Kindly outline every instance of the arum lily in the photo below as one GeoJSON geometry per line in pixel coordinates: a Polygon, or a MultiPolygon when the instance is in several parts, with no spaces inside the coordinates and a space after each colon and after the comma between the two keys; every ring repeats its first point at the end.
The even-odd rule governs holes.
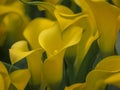
{"type": "Polygon", "coordinates": [[[33,20],[29,23],[29,24],[25,29],[23,35],[24,33],[24,36],[27,40],[31,46],[32,49],[40,48],[41,47],[38,42],[38,37],[41,32],[45,29],[49,28],[50,27],[54,24],[54,21],[44,18],[37,18],[33,20]]]}
{"type": "Polygon", "coordinates": [[[65,82],[62,82],[63,76],[63,71],[64,73],[63,69],[64,70],[63,66],[65,66],[63,64],[64,60],[63,62],[64,51],[63,51],[59,53],[46,59],[43,65],[43,74],[44,80],[47,86],[47,89],[52,90],[56,90],[63,89],[63,86],[60,85],[63,83],[65,82]]]}
{"type": "Polygon", "coordinates": [[[17,70],[10,73],[8,72],[6,68],[2,62],[0,62],[0,68],[1,66],[0,73],[0,78],[1,90],[9,90],[7,89],[12,90],[14,89],[9,89],[11,88],[11,84],[15,86],[13,87],[17,88],[15,89],[14,90],[18,89],[16,90],[24,90],[30,78],[30,74],[29,70],[26,69],[22,70],[17,70]]]}
{"type": "Polygon", "coordinates": [[[29,40],[30,44],[36,45],[38,46],[31,46],[33,47],[41,47],[45,50],[47,54],[47,58],[44,63],[43,66],[44,70],[43,68],[44,75],[43,75],[45,78],[48,85],[48,86],[52,87],[53,86],[53,82],[56,86],[59,86],[55,84],[58,80],[59,84],[62,77],[63,65],[63,55],[65,54],[62,54],[66,48],[76,44],[80,41],[82,34],[82,28],[76,23],[80,20],[81,21],[84,17],[85,19],[86,15],[78,14],[73,14],[73,12],[67,8],[63,6],[57,6],[49,7],[52,6],[47,4],[49,3],[35,2],[37,3],[28,2],[28,4],[32,4],[36,5],[38,4],[39,9],[43,8],[46,9],[51,12],[56,19],[50,23],[52,24],[46,25],[49,26],[44,28],[44,26],[47,26],[43,24],[45,23],[41,24],[42,21],[44,22],[44,21],[48,22],[50,20],[46,20],[42,19],[38,20],[37,19],[32,22],[34,23],[40,20],[39,25],[40,27],[36,27],[37,30],[36,29],[35,33],[38,32],[37,33],[35,37],[36,38],[30,37],[34,34],[31,33],[34,28],[33,27],[37,26],[33,24],[32,24],[29,26],[28,24],[28,29],[27,27],[24,33],[24,36],[29,40]],[[47,73],[47,69],[53,68],[55,66],[51,64],[48,64],[52,62],[51,61],[54,63],[57,63],[59,68],[56,68],[56,71],[60,71],[61,73],[58,75],[50,70],[48,70],[52,72],[48,72],[47,73]],[[53,80],[48,80],[52,78],[51,75],[56,75],[57,79],[56,77],[55,81],[53,80]],[[38,40],[37,36],[39,33],[39,40],[40,46],[38,44],[37,40],[38,40]],[[54,57],[58,56],[59,54],[60,56],[57,60],[57,58],[54,57]],[[65,10],[63,12],[61,9],[61,8],[65,10]],[[76,34],[74,37],[73,34],[76,33],[76,34]],[[51,11],[54,10],[54,13],[51,11]],[[42,27],[41,27],[40,25],[42,25],[42,27]],[[58,63],[62,63],[60,64],[58,64],[58,63]],[[49,75],[48,73],[49,73],[51,74],[49,75]],[[55,47],[52,46],[54,45],[55,47]],[[43,30],[42,29],[43,26],[43,30]],[[52,86],[51,84],[52,82],[52,86]],[[73,20],[74,19],[76,20],[73,20]],[[59,59],[60,58],[60,61],[59,59]]]}
{"type": "Polygon", "coordinates": [[[48,3],[36,2],[28,2],[27,4],[39,5],[38,6],[38,7],[41,11],[41,7],[48,10],[52,15],[56,18],[55,21],[54,25],[49,28],[42,31],[39,36],[39,42],[41,46],[47,53],[48,58],[58,54],[60,52],[66,48],[71,46],[75,44],[74,43],[71,45],[68,44],[72,42],[69,42],[70,39],[69,38],[72,37],[73,33],[75,32],[79,32],[79,35],[77,36],[76,34],[76,40],[81,38],[78,38],[78,36],[81,36],[80,33],[80,27],[84,27],[85,29],[85,31],[82,41],[80,40],[80,43],[77,47],[81,49],[78,49],[77,57],[78,56],[74,65],[75,67],[76,72],[75,73],[77,74],[79,68],[81,63],[85,56],[87,52],[93,41],[97,39],[98,37],[98,33],[96,29],[89,25],[90,24],[88,20],[86,19],[86,15],[81,14],[83,13],[75,14],[69,9],[61,5],[57,5],[55,6],[48,3]],[[64,40],[64,36],[66,35],[67,38],[65,38],[67,40],[64,40]],[[70,33],[68,37],[67,35],[67,33],[70,33]],[[55,47],[53,47],[53,45],[54,43],[55,47]],[[88,23],[87,24],[87,25],[84,24],[88,23]],[[91,31],[88,30],[90,29],[91,31]],[[66,34],[64,35],[65,32],[66,34]],[[84,49],[86,50],[81,50],[84,49]],[[80,54],[81,51],[81,56],[80,54]],[[84,41],[84,45],[83,43],[84,41]],[[86,43],[86,47],[85,45],[86,43]],[[68,41],[67,39],[68,38],[68,41]],[[84,39],[85,38],[87,39],[84,39]]]}
{"type": "Polygon", "coordinates": [[[59,89],[59,86],[63,77],[63,60],[64,52],[66,48],[78,43],[82,35],[81,36],[82,32],[82,29],[80,27],[76,26],[72,26],[67,29],[63,32],[61,32],[61,30],[59,26],[58,27],[58,23],[55,23],[52,27],[41,32],[39,36],[39,42],[41,46],[46,52],[48,57],[45,61],[43,65],[43,70],[44,74],[43,74],[49,87],[50,87],[53,89],[50,89],[50,90],[54,89],[57,90],[58,87],[59,89]],[[75,35],[72,34],[75,32],[77,32],[77,34],[75,35]],[[54,67],[56,67],[55,71],[54,69],[53,71],[54,67]],[[54,86],[54,88],[53,88],[53,84],[54,86]],[[60,72],[55,72],[58,71],[60,72]],[[54,48],[53,46],[54,44],[54,48]],[[56,66],[57,64],[57,68],[56,66]]]}
{"type": "Polygon", "coordinates": [[[7,5],[8,4],[0,4],[0,12],[1,10],[0,15],[0,19],[1,17],[0,22],[0,29],[1,27],[0,34],[1,32],[0,37],[1,37],[0,40],[0,44],[1,46],[6,45],[8,46],[6,47],[10,47],[11,45],[12,44],[16,41],[22,38],[23,38],[22,35],[22,30],[27,24],[29,20],[29,19],[25,14],[24,8],[23,5],[20,4],[22,3],[15,1],[7,5]],[[17,38],[16,36],[17,33],[17,38]]]}
{"type": "Polygon", "coordinates": [[[72,12],[73,11],[68,8],[62,5],[54,5],[50,3],[46,2],[36,2],[38,1],[34,2],[24,2],[23,0],[19,0],[22,2],[29,5],[29,4],[32,5],[37,5],[39,10],[45,10],[49,12],[54,18],[53,20],[57,21],[55,20],[57,20],[59,24],[61,29],[62,29],[62,32],[64,30],[69,26],[73,24],[78,21],[82,21],[80,20],[87,17],[87,15],[84,15],[80,13],[79,14],[75,14],[72,12]]]}
{"type": "MultiPolygon", "coordinates": [[[[108,85],[112,85],[111,84],[116,86],[119,87],[120,87],[119,80],[118,78],[120,73],[119,74],[120,68],[119,64],[120,60],[120,57],[118,56],[112,56],[105,58],[99,63],[97,65],[94,70],[93,70],[87,75],[86,82],[84,83],[78,84],[78,85],[76,84],[72,86],[68,87],[72,89],[70,90],[78,90],[74,88],[78,88],[80,90],[92,90],[90,89],[95,90],[106,90],[106,86],[108,85]],[[73,89],[71,88],[74,87],[73,89]]],[[[67,86],[66,89],[67,90],[67,86]]]]}
{"type": "Polygon", "coordinates": [[[118,64],[116,64],[120,62],[119,56],[111,56],[109,57],[104,59],[99,63],[97,65],[95,69],[96,70],[94,70],[88,74],[86,81],[87,82],[89,83],[86,83],[87,89],[87,90],[93,87],[92,86],[92,85],[97,86],[95,88],[95,90],[99,90],[100,88],[104,90],[105,90],[106,85],[114,83],[113,85],[115,85],[113,75],[116,75],[114,74],[119,75],[116,73],[119,73],[120,68],[118,64]],[[95,77],[94,80],[89,78],[92,76],[95,77]],[[111,80],[111,82],[109,82],[109,78],[113,78],[111,80]],[[115,65],[116,66],[113,65],[114,63],[115,65]],[[91,86],[90,84],[91,82],[91,86]],[[96,82],[96,85],[95,84],[96,82]]]}
{"type": "Polygon", "coordinates": [[[39,36],[39,42],[41,46],[45,49],[49,57],[49,55],[54,55],[60,52],[66,48],[75,44],[79,42],[82,35],[82,29],[80,27],[76,26],[72,26],[67,29],[63,32],[61,32],[61,30],[57,23],[56,23],[53,25],[54,26],[41,32],[39,36]],[[73,33],[75,33],[76,31],[76,34],[73,38],[73,33]],[[53,43],[55,46],[56,47],[53,47],[53,43]]]}
{"type": "MultiPolygon", "coordinates": [[[[77,73],[78,75],[78,73],[81,63],[82,62],[90,47],[93,42],[97,39],[99,35],[98,34],[97,28],[95,22],[92,23],[92,25],[90,21],[87,17],[86,19],[87,15],[85,15],[82,13],[75,14],[69,9],[61,5],[56,5],[56,6],[49,4],[51,5],[47,5],[48,3],[45,4],[44,2],[42,6],[42,3],[38,3],[39,10],[40,9],[41,11],[41,7],[48,10],[56,19],[62,32],[64,32],[64,30],[68,29],[70,26],[76,24],[78,26],[82,27],[84,31],[84,32],[80,41],[78,45],[77,46],[77,54],[79,55],[76,55],[77,57],[73,66],[75,71],[75,77],[77,73]]],[[[51,49],[53,48],[55,50],[54,52],[60,52],[54,48],[59,48],[59,45],[58,47],[54,47],[50,48],[51,49]]],[[[41,46],[47,51],[45,47],[41,44],[41,46]]],[[[42,35],[41,38],[44,38],[45,36],[44,34],[44,36],[41,34],[42,35]]],[[[46,48],[47,46],[48,48],[48,44],[43,43],[43,44],[47,45],[46,48]]],[[[52,46],[52,44],[50,40],[49,39],[49,43],[51,43],[52,46]]],[[[51,54],[52,52],[53,54],[53,49],[52,51],[51,54]]],[[[37,3],[35,3],[36,4],[37,6],[37,3]]],[[[41,43],[42,39],[40,42],[41,43]]],[[[60,49],[62,49],[61,47],[60,49]]],[[[49,50],[50,52],[51,50],[49,50]]]]}
{"type": "Polygon", "coordinates": [[[119,29],[118,24],[118,18],[120,13],[120,9],[110,4],[104,0],[86,0],[82,1],[78,0],[75,0],[78,5],[83,8],[83,12],[89,14],[90,16],[91,18],[92,16],[91,22],[91,24],[93,20],[96,24],[100,34],[100,38],[98,40],[99,45],[101,52],[103,55],[103,57],[108,55],[112,55],[114,52],[114,47],[116,39],[117,34],[119,29]],[[104,9],[104,14],[103,12],[104,9]]]}
{"type": "Polygon", "coordinates": [[[81,64],[85,58],[85,57],[88,52],[88,51],[92,45],[93,43],[94,42],[98,39],[99,35],[98,30],[97,32],[97,28],[93,28],[90,24],[89,20],[87,19],[86,19],[82,22],[81,22],[80,26],[84,28],[84,32],[82,36],[81,41],[78,43],[77,48],[76,58],[73,66],[74,66],[75,73],[75,77],[77,73],[78,74],[81,64]]]}
{"type": "Polygon", "coordinates": [[[41,56],[43,52],[41,49],[37,49],[29,51],[29,49],[26,41],[18,41],[20,42],[15,42],[17,43],[13,44],[10,50],[10,53],[11,63],[14,64],[17,62],[18,62],[24,58],[26,58],[28,65],[28,69],[30,70],[31,74],[31,80],[34,86],[35,85],[40,85],[42,79],[40,78],[42,77],[41,74],[42,76],[41,71],[42,66],[41,68],[42,63],[41,56]]]}

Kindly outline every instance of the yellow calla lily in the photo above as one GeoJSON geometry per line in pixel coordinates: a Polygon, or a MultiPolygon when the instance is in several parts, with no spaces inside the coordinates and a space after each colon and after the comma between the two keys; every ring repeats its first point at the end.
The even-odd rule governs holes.
{"type": "Polygon", "coordinates": [[[96,70],[91,71],[88,75],[86,81],[86,90],[91,90],[89,89],[98,90],[101,88],[103,90],[105,90],[106,85],[111,84],[117,86],[119,86],[119,79],[118,81],[114,79],[119,76],[120,66],[119,67],[120,57],[118,56],[111,56],[109,57],[104,59],[99,63],[97,65],[95,69],[96,70]],[[94,89],[93,87],[94,85],[94,89]]]}
{"type": "Polygon", "coordinates": [[[56,90],[62,88],[60,87],[61,81],[63,78],[63,63],[64,51],[63,51],[59,53],[58,54],[53,56],[46,59],[43,65],[43,76],[48,88],[48,89],[52,90],[55,89],[56,90]]]}
{"type": "Polygon", "coordinates": [[[60,5],[56,5],[54,12],[54,14],[59,24],[62,31],[63,31],[68,27],[78,21],[82,19],[80,18],[84,18],[88,16],[84,15],[80,14],[82,13],[76,14],[75,14],[68,8],[64,6],[60,5]]]}
{"type": "Polygon", "coordinates": [[[23,0],[19,0],[27,4],[33,5],[37,5],[39,10],[45,10],[49,12],[49,14],[51,14],[52,15],[54,19],[53,20],[57,21],[59,24],[62,31],[63,31],[69,26],[82,19],[82,18],[86,18],[87,16],[88,15],[84,15],[80,13],[78,14],[74,14],[73,11],[66,7],[62,5],[54,5],[50,3],[46,2],[38,2],[40,1],[36,2],[38,1],[34,2],[24,2],[23,0]]]}
{"type": "Polygon", "coordinates": [[[15,45],[14,43],[10,50],[10,57],[12,64],[13,64],[23,59],[24,58],[26,58],[28,65],[28,69],[30,70],[31,74],[31,79],[33,84],[35,85],[39,85],[41,82],[41,77],[42,73],[41,75],[42,61],[41,59],[43,51],[42,49],[37,49],[29,51],[29,49],[26,41],[18,41],[20,42],[16,42],[15,45]]]}
{"type": "Polygon", "coordinates": [[[4,44],[8,47],[7,48],[11,46],[11,44],[12,44],[16,41],[23,38],[22,33],[23,28],[26,26],[29,21],[29,17],[28,19],[27,15],[25,15],[24,7],[20,2],[16,1],[13,1],[15,2],[11,2],[10,4],[4,4],[6,5],[2,4],[0,6],[0,12],[1,10],[0,15],[0,19],[1,17],[0,24],[0,34],[1,32],[0,37],[1,37],[0,40],[0,46],[3,46],[4,44]],[[17,34],[17,38],[16,36],[17,34]]]}
{"type": "Polygon", "coordinates": [[[117,34],[119,29],[118,24],[118,17],[120,13],[120,9],[110,4],[104,0],[86,0],[82,1],[78,0],[74,0],[82,7],[83,7],[83,12],[84,10],[86,14],[87,12],[90,16],[91,18],[92,16],[91,23],[94,22],[92,21],[96,22],[96,24],[100,34],[100,38],[98,40],[99,46],[101,51],[103,55],[103,56],[112,55],[114,52],[114,46],[116,39],[117,34]]]}
{"type": "Polygon", "coordinates": [[[0,72],[0,78],[1,90],[9,90],[9,89],[12,83],[16,88],[18,90],[24,90],[29,80],[31,75],[30,74],[29,70],[26,69],[22,70],[17,70],[10,73],[9,74],[6,68],[2,62],[0,62],[0,69],[1,67],[0,72]]]}
{"type": "MultiPolygon", "coordinates": [[[[50,64],[51,60],[55,58],[56,55],[60,53],[67,48],[78,43],[81,39],[83,30],[82,30],[81,26],[83,25],[79,24],[84,19],[88,16],[81,14],[83,13],[78,14],[74,14],[71,10],[66,7],[61,5],[57,5],[55,6],[48,3],[40,2],[28,2],[27,4],[39,5],[38,6],[38,7],[40,10],[44,8],[45,9],[52,13],[52,14],[56,19],[54,20],[54,24],[52,23],[50,27],[43,30],[39,29],[41,27],[37,27],[39,31],[37,33],[35,37],[37,38],[35,38],[31,37],[33,34],[29,32],[33,32],[33,27],[37,25],[35,25],[29,29],[24,31],[27,33],[23,35],[26,36],[30,38],[32,38],[28,41],[33,43],[30,43],[37,46],[35,47],[39,47],[41,46],[46,52],[47,54],[47,59],[44,61],[48,63],[44,63],[43,66],[44,67],[49,69],[51,67],[51,68],[53,67],[48,64],[50,64]],[[40,46],[38,44],[37,39],[38,39],[37,36],[39,33],[39,40],[40,46]],[[45,65],[47,64],[48,66],[45,65]],[[28,34],[27,32],[28,30],[28,34]],[[54,44],[54,48],[53,46],[54,44]],[[47,67],[49,66],[49,68],[47,67]]],[[[62,71],[61,74],[55,77],[58,77],[54,83],[56,83],[57,79],[60,82],[61,77],[60,76],[62,75],[62,71]]],[[[94,38],[90,41],[90,43],[95,40],[96,39],[96,35],[94,40],[94,38]]],[[[57,66],[60,68],[64,66],[62,64],[57,66]]],[[[53,83],[52,80],[46,82],[50,85],[50,82],[53,83]]],[[[54,72],[48,72],[52,75],[54,75],[54,72]]],[[[46,75],[49,75],[46,70],[48,69],[45,70],[46,75]]],[[[58,65],[57,59],[53,62],[57,62],[58,65]]],[[[34,23],[36,22],[37,24],[37,19],[34,23]]],[[[61,59],[63,58],[61,57],[60,57],[61,59]]],[[[32,23],[31,26],[33,25],[32,23]]],[[[49,78],[50,80],[50,75],[49,78]]],[[[27,27],[29,28],[29,26],[27,27]]],[[[61,61],[60,59],[59,61],[61,61]]],[[[59,71],[61,71],[60,69],[59,71]]],[[[44,70],[43,71],[44,73],[44,70]]]]}
{"type": "Polygon", "coordinates": [[[76,44],[80,41],[82,34],[82,28],[78,27],[80,26],[73,25],[72,27],[72,25],[68,28],[62,32],[60,28],[58,23],[56,22],[53,26],[49,28],[42,31],[39,36],[39,42],[42,48],[46,51],[47,55],[48,56],[43,65],[43,73],[44,73],[43,75],[45,79],[47,84],[48,84],[48,88],[53,89],[60,88],[60,86],[59,86],[63,77],[63,61],[64,51],[66,48],[76,44]],[[55,71],[54,69],[53,71],[54,67],[56,67],[55,71]],[[54,44],[54,48],[53,46],[54,44]],[[75,33],[77,34],[74,34],[75,33]],[[60,72],[57,72],[58,71],[60,72]]]}
{"type": "Polygon", "coordinates": [[[54,23],[54,21],[44,18],[37,18],[33,20],[32,20],[25,29],[23,35],[24,33],[25,38],[29,41],[29,45],[30,44],[32,49],[40,48],[41,47],[38,42],[38,37],[41,31],[43,31],[43,30],[48,28],[52,26],[54,23]]]}
{"type": "Polygon", "coordinates": [[[105,58],[99,63],[97,65],[94,70],[93,70],[87,75],[86,80],[84,88],[82,84],[79,88],[81,90],[105,90],[106,86],[110,84],[110,85],[114,85],[118,87],[120,87],[119,81],[118,77],[120,76],[119,71],[120,73],[120,68],[119,64],[120,60],[120,56],[112,56],[105,58]]]}
{"type": "Polygon", "coordinates": [[[112,56],[105,58],[100,62],[98,63],[95,69],[98,70],[102,70],[107,71],[116,72],[120,71],[120,67],[119,64],[120,60],[120,56],[112,56]]]}
{"type": "Polygon", "coordinates": [[[52,27],[41,32],[39,36],[39,42],[42,47],[43,48],[44,48],[48,55],[48,57],[52,55],[54,55],[60,52],[66,48],[73,45],[78,43],[80,41],[82,34],[82,28],[81,28],[78,26],[72,26],[65,30],[63,31],[65,32],[61,32],[61,30],[58,24],[59,23],[55,23],[52,27]],[[54,44],[54,48],[53,46],[54,44]],[[74,34],[75,33],[77,34],[74,34]]]}
{"type": "Polygon", "coordinates": [[[91,90],[89,89],[96,90],[100,90],[98,89],[102,90],[105,90],[106,85],[108,85],[103,81],[114,73],[107,71],[94,70],[92,71],[88,74],[88,75],[86,79],[86,83],[85,90],[91,90]],[[94,88],[93,89],[93,87],[94,87],[94,88]]]}
{"type": "Polygon", "coordinates": [[[99,35],[99,34],[96,28],[93,28],[90,24],[89,20],[87,18],[82,21],[84,22],[80,22],[80,26],[84,28],[84,33],[83,31],[82,37],[80,41],[77,45],[77,50],[76,57],[74,65],[75,75],[78,73],[78,69],[79,69],[81,64],[85,57],[93,42],[98,39],[99,35]]]}

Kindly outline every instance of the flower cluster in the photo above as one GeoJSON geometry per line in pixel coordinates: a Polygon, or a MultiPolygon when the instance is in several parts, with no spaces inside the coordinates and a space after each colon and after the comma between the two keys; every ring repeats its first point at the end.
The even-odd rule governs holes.
{"type": "Polygon", "coordinates": [[[1,0],[0,3],[0,52],[2,55],[2,50],[8,52],[4,50],[9,50],[8,54],[4,54],[8,58],[4,58],[1,54],[0,59],[7,59],[10,61],[2,60],[0,63],[0,80],[1,90],[109,90],[112,88],[116,90],[120,90],[120,42],[119,38],[120,38],[119,32],[120,26],[120,0],[72,0],[68,2],[67,0],[45,0],[41,1],[23,0],[15,1],[17,0],[1,0]],[[33,11],[41,15],[37,15],[33,19],[31,15],[35,14],[29,12],[34,10],[37,9],[39,10],[33,11]]]}

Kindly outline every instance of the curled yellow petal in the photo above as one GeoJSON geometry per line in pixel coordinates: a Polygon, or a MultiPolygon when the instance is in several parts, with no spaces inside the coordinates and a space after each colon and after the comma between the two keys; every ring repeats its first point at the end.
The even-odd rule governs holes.
{"type": "MultiPolygon", "coordinates": [[[[100,38],[98,40],[99,45],[101,52],[103,55],[104,56],[112,55],[114,52],[114,47],[116,39],[117,34],[119,29],[118,24],[118,17],[120,13],[120,9],[116,7],[115,6],[110,4],[104,0],[86,0],[82,1],[78,0],[75,0],[77,3],[83,7],[84,10],[85,8],[85,13],[88,13],[90,16],[92,18],[90,22],[92,22],[92,20],[96,23],[98,29],[100,34],[100,38]]],[[[94,25],[95,27],[95,24],[94,25]]]]}
{"type": "Polygon", "coordinates": [[[84,90],[85,84],[86,83],[77,83],[75,84],[74,84],[70,86],[65,87],[65,89],[63,90],[84,90]]]}
{"type": "Polygon", "coordinates": [[[54,24],[54,22],[48,19],[42,18],[37,18],[33,20],[28,24],[28,25],[25,30],[24,33],[25,38],[29,41],[30,44],[33,49],[38,48],[40,48],[40,46],[38,42],[38,37],[41,31],[43,31],[43,30],[48,28],[54,24]]]}
{"type": "Polygon", "coordinates": [[[61,30],[58,24],[59,23],[56,23],[53,25],[54,26],[41,32],[39,36],[39,42],[42,47],[43,48],[45,49],[48,55],[49,57],[49,55],[53,55],[57,53],[58,53],[64,49],[77,43],[80,41],[82,34],[82,28],[81,28],[78,26],[74,26],[74,25],[70,27],[63,32],[61,32],[61,30]],[[53,46],[54,44],[54,48],[53,46]],[[75,33],[77,34],[74,34],[75,33]]]}
{"type": "Polygon", "coordinates": [[[47,84],[48,87],[53,89],[58,88],[56,90],[60,88],[59,86],[63,78],[63,61],[64,51],[63,51],[59,53],[58,54],[48,58],[49,59],[46,59],[43,65],[43,75],[44,79],[47,84]]]}
{"type": "Polygon", "coordinates": [[[27,85],[31,75],[30,76],[30,71],[26,69],[27,70],[17,70],[11,73],[10,76],[12,84],[19,90],[24,90],[26,86],[27,85]]]}
{"type": "Polygon", "coordinates": [[[41,82],[41,70],[42,60],[41,59],[43,51],[44,50],[40,49],[40,48],[29,51],[29,49],[26,41],[21,41],[17,42],[11,47],[10,52],[10,56],[12,64],[16,63],[17,62],[18,62],[24,58],[26,58],[28,66],[28,70],[29,69],[31,73],[32,83],[36,85],[37,83],[39,85],[41,82]]]}
{"type": "Polygon", "coordinates": [[[120,88],[120,73],[117,73],[109,77],[105,80],[105,83],[108,84],[114,85],[120,88]]]}
{"type": "Polygon", "coordinates": [[[92,71],[87,75],[86,82],[85,90],[105,90],[106,85],[107,84],[103,81],[114,73],[100,70],[94,70],[92,71]],[[93,87],[94,87],[94,88],[93,89],[93,87]]]}
{"type": "Polygon", "coordinates": [[[98,63],[95,69],[98,70],[108,71],[113,72],[119,72],[120,70],[120,65],[119,67],[120,60],[120,56],[112,56],[105,58],[100,62],[98,63]]]}

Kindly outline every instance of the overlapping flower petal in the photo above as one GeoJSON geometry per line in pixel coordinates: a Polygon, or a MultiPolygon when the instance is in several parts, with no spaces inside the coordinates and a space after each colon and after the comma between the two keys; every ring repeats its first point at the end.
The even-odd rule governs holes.
{"type": "Polygon", "coordinates": [[[29,51],[29,49],[26,41],[18,41],[20,42],[16,42],[15,45],[14,43],[10,50],[10,56],[12,64],[13,64],[20,61],[21,60],[25,58],[26,58],[28,66],[28,70],[29,69],[31,73],[32,79],[31,79],[33,84],[35,85],[39,85],[41,82],[41,77],[42,73],[41,75],[42,61],[41,59],[43,51],[42,49],[37,49],[29,51]]]}
{"type": "Polygon", "coordinates": [[[92,23],[93,21],[96,22],[97,28],[98,29],[100,34],[100,38],[98,40],[99,46],[101,51],[103,55],[103,56],[112,55],[114,52],[114,47],[116,39],[117,34],[119,29],[118,18],[120,13],[120,9],[110,4],[104,0],[86,0],[82,1],[78,0],[75,0],[80,6],[81,7],[84,9],[82,10],[86,12],[84,13],[88,13],[92,18],[90,22],[92,23]]]}

